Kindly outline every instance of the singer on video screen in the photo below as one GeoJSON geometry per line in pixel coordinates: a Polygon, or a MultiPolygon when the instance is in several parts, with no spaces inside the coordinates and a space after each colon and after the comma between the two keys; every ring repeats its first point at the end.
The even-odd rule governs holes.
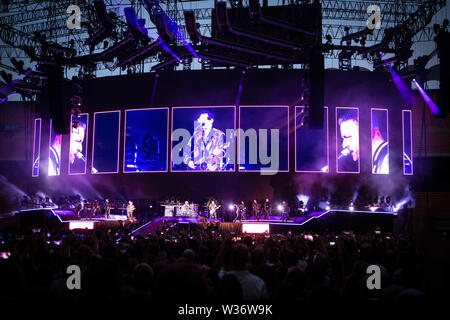
{"type": "Polygon", "coordinates": [[[188,170],[205,171],[221,171],[226,170],[226,136],[224,132],[213,127],[214,117],[212,113],[203,110],[199,115],[195,122],[194,132],[188,144],[189,148],[192,152],[184,157],[184,163],[188,166],[188,170]]]}
{"type": "Polygon", "coordinates": [[[84,146],[85,144],[86,122],[82,118],[72,117],[72,125],[70,139],[70,152],[69,156],[70,166],[70,173],[85,173],[86,162],[85,153],[84,155],[85,150],[84,146]]]}
{"type": "Polygon", "coordinates": [[[340,130],[340,139],[343,143],[341,145],[342,149],[337,148],[339,152],[338,157],[338,171],[343,172],[359,172],[359,159],[360,155],[359,142],[359,132],[358,109],[350,109],[341,114],[339,118],[338,122],[340,130]]]}

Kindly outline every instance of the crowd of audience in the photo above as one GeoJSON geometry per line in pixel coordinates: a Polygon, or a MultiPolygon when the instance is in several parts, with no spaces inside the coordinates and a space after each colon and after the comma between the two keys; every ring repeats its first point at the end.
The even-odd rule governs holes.
{"type": "Polygon", "coordinates": [[[297,301],[316,301],[321,300],[346,301],[427,299],[427,293],[423,286],[421,257],[418,253],[411,238],[400,235],[396,236],[379,232],[359,235],[352,232],[317,234],[289,234],[254,235],[222,234],[212,227],[174,226],[145,237],[125,236],[128,230],[53,233],[45,230],[30,230],[22,234],[1,234],[1,250],[5,254],[0,261],[0,301],[19,298],[85,301],[100,299],[141,302],[160,301],[187,301],[206,302],[260,300],[297,301]],[[78,265],[81,269],[81,290],[68,290],[66,284],[68,265],[78,265]],[[373,263],[381,267],[381,290],[369,290],[366,283],[368,278],[367,267],[373,263]]]}

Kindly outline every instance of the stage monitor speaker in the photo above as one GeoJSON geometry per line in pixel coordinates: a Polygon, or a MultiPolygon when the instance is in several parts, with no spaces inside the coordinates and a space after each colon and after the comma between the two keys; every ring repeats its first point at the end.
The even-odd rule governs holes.
{"type": "Polygon", "coordinates": [[[309,81],[310,90],[309,99],[309,126],[312,128],[319,129],[323,128],[324,122],[324,58],[322,53],[318,50],[314,50],[310,60],[309,81]]]}
{"type": "Polygon", "coordinates": [[[52,120],[52,124],[56,134],[69,134],[70,118],[70,111],[68,106],[68,102],[64,101],[63,96],[63,85],[64,79],[63,74],[63,70],[61,66],[56,65],[49,68],[48,75],[48,93],[49,113],[52,120]]]}

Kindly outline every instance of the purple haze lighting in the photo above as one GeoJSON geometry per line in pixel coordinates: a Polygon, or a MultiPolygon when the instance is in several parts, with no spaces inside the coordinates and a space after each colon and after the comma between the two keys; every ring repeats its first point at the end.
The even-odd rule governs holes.
{"type": "Polygon", "coordinates": [[[181,63],[182,61],[164,42],[160,39],[158,39],[159,41],[159,46],[173,57],[179,62],[181,63]]]}
{"type": "Polygon", "coordinates": [[[413,83],[414,82],[422,97],[430,109],[431,113],[435,116],[438,116],[440,113],[439,109],[429,96],[416,80],[417,79],[413,79],[413,83]]]}
{"type": "MultiPolygon", "coordinates": [[[[384,59],[384,58],[382,58],[388,68],[391,74],[393,81],[397,88],[402,98],[406,104],[410,104],[411,102],[411,92],[409,87],[405,84],[400,76],[396,73],[391,64],[384,59]]],[[[385,57],[384,56],[380,51],[380,54],[382,54],[382,57],[385,57]]]]}

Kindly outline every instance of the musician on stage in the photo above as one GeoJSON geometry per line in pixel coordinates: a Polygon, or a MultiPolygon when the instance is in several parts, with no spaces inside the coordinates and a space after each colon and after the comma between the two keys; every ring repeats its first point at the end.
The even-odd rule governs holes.
{"type": "Polygon", "coordinates": [[[95,200],[94,202],[93,213],[94,219],[95,217],[101,210],[100,205],[98,200],[95,200]]]}
{"type": "Polygon", "coordinates": [[[86,207],[86,216],[90,219],[92,218],[94,203],[93,204],[92,200],[88,200],[86,207]]]}
{"type": "Polygon", "coordinates": [[[233,219],[233,222],[240,221],[242,219],[242,215],[241,214],[243,206],[243,202],[242,201],[240,202],[234,203],[233,206],[235,210],[235,215],[233,219]]]}
{"type": "Polygon", "coordinates": [[[185,201],[183,205],[181,206],[181,210],[182,216],[186,216],[189,215],[190,207],[190,205],[188,201],[185,201]]]}
{"type": "Polygon", "coordinates": [[[210,220],[215,220],[217,219],[217,215],[216,212],[221,206],[222,205],[217,205],[214,200],[212,200],[209,205],[208,207],[210,215],[210,220]]]}
{"type": "Polygon", "coordinates": [[[105,202],[105,208],[104,206],[105,211],[105,215],[108,220],[110,217],[110,213],[112,206],[110,202],[109,203],[109,199],[106,199],[105,202]]]}
{"type": "Polygon", "coordinates": [[[268,220],[271,214],[271,204],[269,199],[267,198],[266,198],[263,204],[263,215],[264,219],[268,220]]]}
{"type": "Polygon", "coordinates": [[[129,201],[127,207],[126,206],[127,215],[128,219],[130,219],[134,218],[133,215],[134,210],[136,209],[132,201],[129,201]]]}
{"type": "Polygon", "coordinates": [[[189,150],[193,149],[193,151],[184,157],[184,163],[188,165],[188,170],[205,171],[222,171],[226,170],[224,160],[226,156],[226,138],[225,133],[220,130],[213,128],[214,117],[212,113],[205,111],[199,114],[199,116],[196,121],[197,126],[194,131],[193,135],[189,141],[188,146],[189,150]]]}
{"type": "Polygon", "coordinates": [[[78,218],[79,216],[80,218],[80,214],[81,212],[83,207],[82,204],[81,200],[79,201],[78,201],[75,207],[75,212],[78,218]]]}
{"type": "Polygon", "coordinates": [[[252,214],[254,218],[254,219],[259,221],[260,217],[260,204],[256,201],[258,200],[253,200],[252,205],[252,214]]]}
{"type": "Polygon", "coordinates": [[[288,221],[289,217],[289,213],[290,209],[289,207],[285,201],[283,201],[282,204],[281,217],[281,221],[288,221]]]}

